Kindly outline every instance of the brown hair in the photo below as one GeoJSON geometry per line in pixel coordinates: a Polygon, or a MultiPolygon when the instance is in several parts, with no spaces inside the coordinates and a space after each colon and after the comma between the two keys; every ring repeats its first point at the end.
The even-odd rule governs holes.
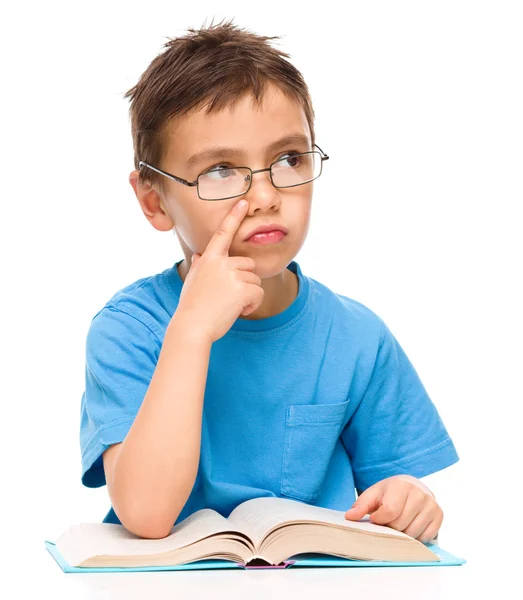
{"type": "Polygon", "coordinates": [[[144,167],[140,170],[139,165],[140,160],[158,167],[166,151],[163,142],[163,134],[168,121],[182,115],[207,103],[207,114],[235,104],[246,93],[250,91],[259,106],[262,101],[266,84],[271,83],[278,87],[282,92],[302,106],[311,132],[311,143],[315,144],[314,121],[315,117],[308,88],[301,74],[286,58],[290,58],[289,54],[274,48],[266,42],[279,38],[261,36],[233,25],[232,21],[196,30],[189,28],[190,34],[177,38],[168,38],[164,52],[156,56],[141,76],[137,84],[124,94],[124,98],[130,97],[130,112],[134,153],[134,166],[140,173],[139,180],[157,184],[162,191],[162,175],[144,167]]]}

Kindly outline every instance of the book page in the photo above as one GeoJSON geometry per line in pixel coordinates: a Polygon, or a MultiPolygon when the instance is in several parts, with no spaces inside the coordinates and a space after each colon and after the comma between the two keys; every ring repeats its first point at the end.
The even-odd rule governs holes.
{"type": "Polygon", "coordinates": [[[234,530],[232,524],[218,512],[210,509],[201,509],[174,526],[167,537],[159,539],[144,539],[128,531],[123,525],[104,523],[84,523],[72,526],[56,540],[56,547],[69,564],[74,566],[92,556],[103,555],[129,556],[138,555],[156,554],[180,548],[212,535],[234,530]]]}
{"type": "Polygon", "coordinates": [[[230,513],[228,520],[234,527],[243,530],[252,540],[257,548],[265,535],[274,527],[288,521],[308,521],[321,522],[355,530],[401,537],[410,537],[405,534],[388,527],[372,523],[368,520],[360,521],[349,521],[344,517],[345,511],[339,511],[311,505],[286,498],[268,497],[250,499],[242,503],[230,513]]]}

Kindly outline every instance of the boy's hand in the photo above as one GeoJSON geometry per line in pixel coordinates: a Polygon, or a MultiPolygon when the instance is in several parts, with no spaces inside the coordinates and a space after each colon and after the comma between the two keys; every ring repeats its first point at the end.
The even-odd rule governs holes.
{"type": "Polygon", "coordinates": [[[241,256],[229,257],[229,251],[233,238],[244,218],[249,204],[241,207],[238,201],[226,216],[218,230],[214,233],[202,255],[195,253],[190,269],[186,276],[175,315],[188,319],[192,328],[198,330],[213,342],[225,335],[240,314],[245,316],[256,310],[262,302],[264,295],[260,277],[254,272],[256,264],[253,258],[241,256]]]}
{"type": "Polygon", "coordinates": [[[367,489],[359,496],[352,508],[345,513],[345,519],[350,520],[359,520],[367,514],[370,514],[370,521],[376,524],[389,526],[423,542],[429,542],[436,536],[443,520],[443,512],[432,493],[423,483],[414,477],[407,475],[398,475],[390,477],[378,482],[367,489]]]}

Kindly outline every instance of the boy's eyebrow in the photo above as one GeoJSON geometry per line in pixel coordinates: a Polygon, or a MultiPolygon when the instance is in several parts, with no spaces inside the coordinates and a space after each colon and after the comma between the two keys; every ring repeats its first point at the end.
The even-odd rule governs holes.
{"type": "MultiPolygon", "coordinates": [[[[240,148],[220,147],[212,147],[195,154],[188,159],[187,164],[190,168],[203,160],[217,158],[219,158],[225,155],[232,156],[239,156],[243,154],[244,150],[240,148]]],[[[285,145],[300,144],[309,144],[309,139],[306,135],[299,133],[293,133],[287,135],[275,142],[269,145],[266,149],[269,151],[285,145]]]]}

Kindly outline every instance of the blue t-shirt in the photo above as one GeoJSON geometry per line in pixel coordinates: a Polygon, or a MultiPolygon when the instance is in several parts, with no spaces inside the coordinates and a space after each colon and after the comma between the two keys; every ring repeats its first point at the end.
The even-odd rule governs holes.
{"type": "MultiPolygon", "coordinates": [[[[212,345],[203,408],[200,462],[193,489],[176,523],[202,508],[212,508],[226,517],[239,503],[258,496],[286,497],[328,508],[349,510],[357,494],[382,479],[402,473],[420,478],[456,463],[459,459],[451,438],[408,357],[383,320],[363,304],[335,292],[303,273],[295,260],[287,266],[298,275],[299,293],[291,305],[277,315],[257,320],[238,318],[227,333],[212,345]]],[[[142,278],[117,292],[93,318],[86,339],[85,391],[82,396],[80,435],[83,485],[96,488],[105,484],[102,454],[110,445],[123,441],[133,422],[153,376],[166,329],[178,303],[183,284],[177,269],[178,262],[161,273],[142,278]]],[[[121,523],[111,506],[103,522],[121,523]]]]}

